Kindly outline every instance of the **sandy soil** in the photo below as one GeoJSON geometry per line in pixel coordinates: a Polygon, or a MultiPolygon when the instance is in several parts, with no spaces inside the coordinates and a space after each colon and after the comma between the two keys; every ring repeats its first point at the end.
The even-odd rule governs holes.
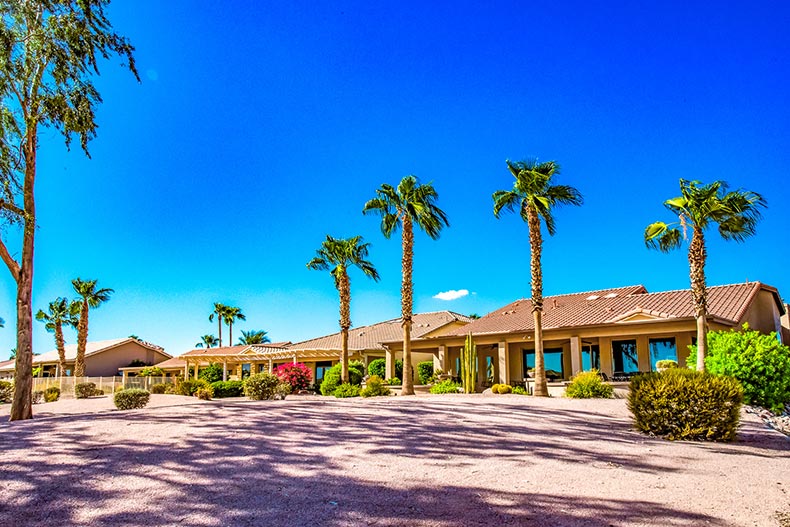
{"type": "MultiPolygon", "coordinates": [[[[778,514],[790,513],[790,439],[765,427],[754,415],[744,415],[738,442],[732,444],[674,443],[644,436],[632,430],[623,400],[536,399],[519,396],[428,396],[341,400],[330,398],[289,397],[286,401],[249,402],[241,399],[205,402],[177,396],[154,395],[147,409],[124,412],[114,411],[109,397],[37,405],[34,421],[0,423],[0,525],[51,526],[55,525],[334,526],[380,525],[451,526],[465,525],[607,526],[779,526],[778,514]]],[[[9,411],[6,404],[0,410],[4,421],[9,411]]]]}

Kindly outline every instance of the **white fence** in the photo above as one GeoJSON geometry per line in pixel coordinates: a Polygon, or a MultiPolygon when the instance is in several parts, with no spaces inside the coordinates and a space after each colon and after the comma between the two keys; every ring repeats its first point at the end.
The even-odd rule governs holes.
{"type": "Polygon", "coordinates": [[[76,384],[91,382],[95,384],[97,389],[102,391],[106,394],[112,394],[122,389],[129,388],[142,388],[150,391],[151,387],[155,384],[172,384],[176,381],[174,377],[128,377],[124,380],[120,377],[116,376],[108,377],[74,377],[67,376],[59,378],[53,377],[39,377],[33,379],[33,391],[43,391],[52,386],[59,387],[61,392],[61,398],[74,398],[74,388],[76,384]]]}

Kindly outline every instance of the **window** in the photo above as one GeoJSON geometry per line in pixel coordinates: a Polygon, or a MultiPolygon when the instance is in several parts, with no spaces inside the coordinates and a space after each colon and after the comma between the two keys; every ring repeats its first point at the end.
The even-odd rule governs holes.
{"type": "Polygon", "coordinates": [[[251,364],[247,363],[246,364],[242,364],[242,379],[245,379],[250,376],[251,364]]]}
{"type": "Polygon", "coordinates": [[[594,368],[595,369],[600,370],[600,353],[598,345],[582,345],[582,371],[588,371],[594,368]]]}
{"type": "MultiPolygon", "coordinates": [[[[564,378],[563,351],[562,348],[544,348],[544,363],[548,379],[559,379],[564,378]]],[[[534,349],[523,349],[524,365],[524,377],[528,378],[527,371],[535,368],[535,354],[534,349]]]]}
{"type": "Polygon", "coordinates": [[[613,365],[613,369],[615,373],[621,372],[626,373],[633,373],[639,371],[636,340],[626,340],[622,341],[612,341],[613,365]]]}
{"type": "Polygon", "coordinates": [[[320,386],[326,373],[332,366],[332,361],[322,361],[316,363],[315,376],[314,383],[316,386],[320,386]]]}
{"type": "Polygon", "coordinates": [[[456,358],[456,367],[455,365],[456,376],[460,376],[461,374],[461,361],[460,357],[458,358],[456,358]]]}
{"type": "Polygon", "coordinates": [[[656,370],[656,363],[661,360],[678,360],[676,348],[675,338],[660,338],[658,339],[650,339],[649,344],[651,367],[652,370],[656,370]]]}
{"type": "Polygon", "coordinates": [[[487,382],[492,383],[494,382],[494,367],[493,358],[490,356],[486,356],[486,374],[487,382]]]}

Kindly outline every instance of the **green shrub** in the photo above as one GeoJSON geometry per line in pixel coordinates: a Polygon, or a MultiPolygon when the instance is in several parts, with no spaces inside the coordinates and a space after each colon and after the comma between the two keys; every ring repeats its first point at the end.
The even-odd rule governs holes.
{"type": "Polygon", "coordinates": [[[398,378],[393,378],[387,379],[383,382],[391,386],[398,386],[402,385],[402,380],[398,378]]]}
{"type": "Polygon", "coordinates": [[[429,383],[431,378],[434,374],[434,370],[433,361],[430,360],[417,363],[418,376],[420,384],[424,385],[429,383]]]}
{"type": "Polygon", "coordinates": [[[93,396],[101,396],[105,395],[105,393],[104,389],[98,388],[97,387],[94,391],[93,396]]]}
{"type": "Polygon", "coordinates": [[[53,402],[58,401],[61,393],[61,389],[57,386],[49,386],[44,392],[44,402],[53,402]]]}
{"type": "Polygon", "coordinates": [[[454,394],[459,393],[459,389],[463,386],[449,379],[438,383],[434,385],[430,388],[430,393],[435,394],[439,394],[452,393],[454,394]]]}
{"type": "Polygon", "coordinates": [[[512,387],[512,393],[518,395],[528,395],[528,392],[525,387],[519,385],[512,387]]]}
{"type": "Polygon", "coordinates": [[[356,397],[360,395],[360,387],[354,384],[344,383],[337,386],[333,394],[336,398],[343,398],[356,397]]]}
{"type": "Polygon", "coordinates": [[[196,380],[185,380],[178,383],[175,388],[175,393],[179,395],[190,396],[194,395],[198,389],[204,388],[209,388],[210,384],[207,380],[203,379],[196,380]]]}
{"type": "Polygon", "coordinates": [[[512,393],[513,390],[511,386],[506,384],[494,384],[491,388],[492,393],[497,394],[507,394],[512,393]]]}
{"type": "Polygon", "coordinates": [[[243,381],[239,381],[218,381],[211,384],[215,398],[236,397],[240,397],[244,395],[243,386],[243,381]]]}
{"type": "Polygon", "coordinates": [[[143,408],[148,404],[150,397],[149,392],[142,389],[132,388],[130,389],[126,389],[116,392],[114,398],[114,405],[120,410],[125,410],[143,408]]]}
{"type": "Polygon", "coordinates": [[[611,398],[613,395],[613,388],[611,385],[604,383],[598,371],[594,369],[589,371],[581,372],[574,376],[566,388],[565,392],[565,396],[571,398],[611,398]]]}
{"type": "MultiPolygon", "coordinates": [[[[745,403],[761,406],[778,413],[782,411],[785,404],[790,403],[790,348],[780,343],[775,332],[768,335],[749,329],[748,324],[744,324],[743,331],[734,330],[710,332],[707,339],[708,349],[705,359],[706,370],[715,375],[724,375],[734,377],[743,385],[745,403]]],[[[687,363],[691,369],[696,367],[696,346],[690,346],[691,351],[687,363]]]]}
{"type": "Polygon", "coordinates": [[[671,369],[661,373],[652,372],[635,376],[630,383],[627,405],[634,418],[635,427],[642,432],[667,438],[671,440],[697,440],[730,441],[735,438],[743,396],[743,390],[739,382],[732,377],[718,376],[686,369],[671,369]]]}
{"type": "Polygon", "coordinates": [[[179,382],[177,381],[176,383],[170,384],[166,384],[164,393],[167,394],[179,394],[178,390],[179,382]]]}
{"type": "Polygon", "coordinates": [[[198,374],[198,378],[205,380],[209,384],[214,382],[221,381],[223,377],[223,365],[216,363],[212,363],[205,367],[200,369],[198,374]]]}
{"type": "Polygon", "coordinates": [[[677,368],[678,366],[677,361],[670,359],[663,359],[665,360],[660,360],[656,362],[656,368],[660,370],[664,369],[677,368]]]}
{"type": "Polygon", "coordinates": [[[4,403],[8,403],[12,402],[13,397],[14,387],[13,383],[5,381],[0,381],[0,404],[4,403]]]}
{"type": "Polygon", "coordinates": [[[139,376],[144,377],[152,376],[155,377],[162,377],[166,374],[163,369],[157,366],[147,366],[141,370],[138,374],[139,376]]]}
{"type": "Polygon", "coordinates": [[[42,390],[37,390],[32,392],[32,404],[39,404],[43,402],[44,400],[44,391],[42,390]]]}
{"type": "Polygon", "coordinates": [[[156,383],[158,384],[153,384],[151,387],[151,393],[156,394],[165,394],[167,389],[167,385],[163,383],[156,383]]]}
{"type": "Polygon", "coordinates": [[[250,399],[255,400],[265,400],[274,399],[277,394],[277,388],[280,383],[279,379],[273,374],[263,372],[257,374],[251,375],[243,381],[244,394],[250,399]]]}
{"type": "MultiPolygon", "coordinates": [[[[383,379],[386,377],[386,359],[380,358],[370,362],[368,366],[368,375],[372,376],[375,375],[383,379]]],[[[402,379],[403,364],[401,359],[397,359],[395,362],[395,377],[402,379]]]]}
{"type": "Polygon", "coordinates": [[[280,400],[285,400],[286,396],[291,394],[293,390],[292,386],[288,383],[280,380],[279,384],[275,387],[275,391],[274,398],[280,400]]]}
{"type": "MultiPolygon", "coordinates": [[[[320,388],[322,395],[326,396],[333,395],[335,390],[341,383],[341,375],[342,365],[339,363],[334,365],[326,372],[320,388]]],[[[358,361],[351,361],[349,364],[349,378],[350,384],[360,386],[364,374],[364,365],[358,361]]]]}
{"type": "Polygon", "coordinates": [[[195,393],[195,397],[202,400],[211,400],[213,394],[213,390],[210,385],[208,388],[199,388],[195,393]]]}
{"type": "Polygon", "coordinates": [[[373,375],[367,379],[366,386],[360,392],[360,396],[365,397],[386,396],[391,395],[391,392],[382,379],[379,376],[373,375]]]}
{"type": "Polygon", "coordinates": [[[95,383],[89,382],[84,383],[80,383],[75,385],[75,397],[78,399],[83,399],[91,397],[95,395],[97,389],[95,383]]]}

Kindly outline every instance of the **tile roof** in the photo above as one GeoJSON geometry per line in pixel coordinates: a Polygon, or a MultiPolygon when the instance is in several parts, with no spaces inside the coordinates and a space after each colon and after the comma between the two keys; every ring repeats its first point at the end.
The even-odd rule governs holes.
{"type": "MultiPolygon", "coordinates": [[[[371,325],[352,328],[349,332],[349,350],[360,350],[383,349],[380,343],[396,341],[402,338],[403,332],[400,317],[371,325]]],[[[445,326],[453,322],[462,322],[467,323],[472,320],[466,316],[449,311],[438,311],[440,312],[418,313],[413,315],[412,338],[419,338],[445,326]]],[[[329,335],[291,344],[287,349],[296,350],[339,350],[341,346],[341,334],[339,332],[329,335]]]]}
{"type": "MultiPolygon", "coordinates": [[[[683,290],[649,293],[642,285],[621,288],[553,296],[544,298],[543,325],[544,330],[615,323],[624,321],[632,316],[642,314],[655,318],[694,318],[694,311],[690,289],[683,290]]],[[[776,290],[759,282],[708,287],[708,302],[709,314],[722,322],[737,326],[756,294],[763,288],[776,294],[776,290]]],[[[485,334],[533,331],[532,304],[528,298],[514,302],[448,334],[448,336],[463,336],[471,332],[475,334],[485,334]]]]}
{"type": "MultiPolygon", "coordinates": [[[[142,346],[156,351],[168,357],[171,357],[160,347],[150,343],[131,338],[122,338],[109,340],[88,342],[86,345],[86,357],[129,342],[135,342],[142,346]]],[[[50,350],[50,351],[33,357],[33,364],[57,362],[59,359],[57,350],[50,350]]],[[[65,353],[66,361],[71,361],[76,360],[77,344],[69,344],[65,346],[65,353]]],[[[7,363],[10,362],[10,368],[14,367],[13,361],[7,361],[0,364],[0,369],[9,369],[7,363]]]]}

